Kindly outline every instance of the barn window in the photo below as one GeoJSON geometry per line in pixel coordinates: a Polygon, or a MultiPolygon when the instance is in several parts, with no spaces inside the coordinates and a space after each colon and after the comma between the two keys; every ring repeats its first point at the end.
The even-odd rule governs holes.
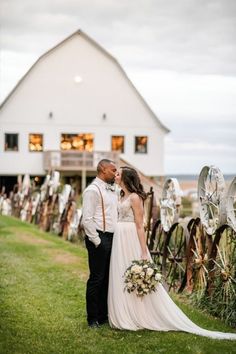
{"type": "Polygon", "coordinates": [[[121,151],[119,152],[124,153],[124,136],[112,136],[112,151],[121,151]]]}
{"type": "Polygon", "coordinates": [[[135,139],[135,153],[141,153],[146,154],[147,152],[147,143],[148,139],[147,136],[136,136],[135,139]]]}
{"type": "Polygon", "coordinates": [[[61,145],[61,150],[70,150],[89,151],[93,151],[94,143],[94,138],[93,134],[89,133],[83,133],[81,134],[61,134],[61,142],[60,147],[61,145]]]}
{"type": "Polygon", "coordinates": [[[10,133],[11,134],[6,133],[5,136],[5,151],[17,151],[19,150],[18,145],[18,134],[14,134],[10,133]]]}
{"type": "Polygon", "coordinates": [[[32,152],[39,152],[43,150],[43,134],[40,134],[33,133],[29,134],[29,151],[32,152]]]}

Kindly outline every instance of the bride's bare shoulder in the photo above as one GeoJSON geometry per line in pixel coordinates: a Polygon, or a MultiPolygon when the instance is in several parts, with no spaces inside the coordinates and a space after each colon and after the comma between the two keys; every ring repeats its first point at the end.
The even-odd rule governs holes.
{"type": "Polygon", "coordinates": [[[141,202],[141,197],[136,193],[132,193],[130,196],[131,203],[138,204],[141,202]]]}

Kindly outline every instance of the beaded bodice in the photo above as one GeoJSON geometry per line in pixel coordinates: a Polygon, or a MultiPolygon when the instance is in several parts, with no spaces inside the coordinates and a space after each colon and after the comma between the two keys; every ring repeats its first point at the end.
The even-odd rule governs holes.
{"type": "Polygon", "coordinates": [[[121,201],[118,202],[118,222],[134,222],[134,216],[133,211],[131,207],[130,198],[130,194],[125,200],[121,201]]]}

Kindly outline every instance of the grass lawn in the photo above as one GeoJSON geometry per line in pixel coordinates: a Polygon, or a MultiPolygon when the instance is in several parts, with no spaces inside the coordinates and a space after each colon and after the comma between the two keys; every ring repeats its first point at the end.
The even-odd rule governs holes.
{"type": "MultiPolygon", "coordinates": [[[[66,242],[57,236],[39,231],[37,227],[9,217],[0,216],[0,354],[40,354],[109,353],[156,353],[179,354],[192,353],[201,354],[236,353],[236,342],[224,340],[220,341],[179,332],[168,332],[140,331],[136,332],[113,330],[106,325],[98,330],[92,330],[87,327],[85,307],[85,286],[88,273],[87,266],[87,252],[83,247],[66,242]]],[[[235,331],[220,321],[183,303],[180,298],[176,297],[178,304],[193,321],[205,328],[220,331],[235,331]]]]}

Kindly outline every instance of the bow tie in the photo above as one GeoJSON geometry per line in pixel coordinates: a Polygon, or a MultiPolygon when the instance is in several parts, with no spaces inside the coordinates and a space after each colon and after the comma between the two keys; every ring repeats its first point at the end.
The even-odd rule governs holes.
{"type": "Polygon", "coordinates": [[[113,192],[115,191],[115,186],[110,184],[106,184],[105,188],[107,189],[105,190],[109,190],[113,192]]]}

